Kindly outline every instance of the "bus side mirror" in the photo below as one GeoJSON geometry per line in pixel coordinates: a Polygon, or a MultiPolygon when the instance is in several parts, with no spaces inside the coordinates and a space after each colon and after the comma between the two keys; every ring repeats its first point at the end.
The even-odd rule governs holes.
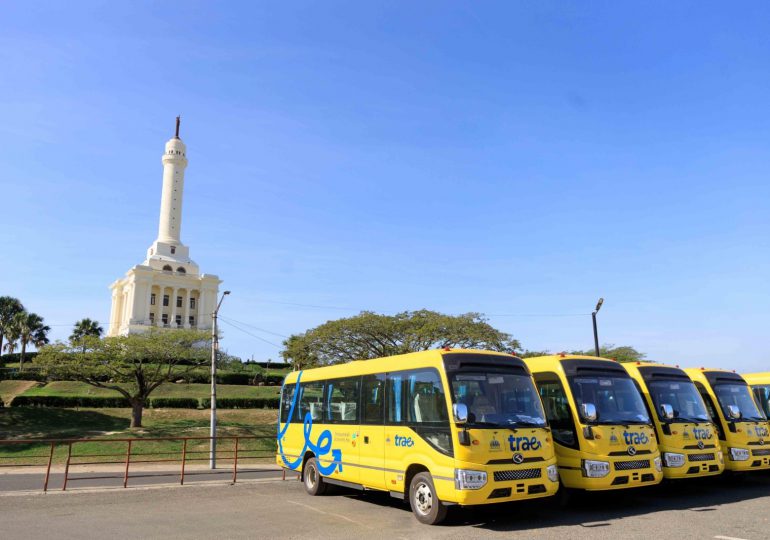
{"type": "Polygon", "coordinates": [[[672,420],[674,417],[674,411],[672,405],[663,402],[660,406],[660,415],[662,419],[667,420],[672,420]]]}
{"type": "Polygon", "coordinates": [[[580,405],[583,418],[589,422],[593,422],[597,420],[597,413],[595,405],[592,403],[584,403],[580,405]]]}
{"type": "Polygon", "coordinates": [[[468,420],[468,409],[466,404],[462,403],[455,403],[453,406],[453,410],[454,422],[457,424],[465,424],[468,420]]]}
{"type": "Polygon", "coordinates": [[[727,409],[729,417],[736,420],[741,418],[741,412],[739,407],[735,405],[728,405],[727,409]]]}

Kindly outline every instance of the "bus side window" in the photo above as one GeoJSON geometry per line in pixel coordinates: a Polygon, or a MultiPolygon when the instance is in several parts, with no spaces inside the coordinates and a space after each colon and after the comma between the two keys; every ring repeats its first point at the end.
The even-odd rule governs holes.
{"type": "Polygon", "coordinates": [[[323,391],[324,384],[321,380],[316,382],[302,383],[300,386],[300,394],[298,406],[298,412],[297,421],[303,422],[307,414],[309,412],[313,421],[322,421],[323,399],[324,394],[323,391]]]}
{"type": "Polygon", "coordinates": [[[579,448],[575,425],[570,410],[570,405],[562,384],[555,375],[545,376],[538,374],[535,378],[539,393],[545,409],[546,416],[551,427],[554,439],[558,443],[571,448],[579,448]]]}
{"type": "Polygon", "coordinates": [[[407,416],[407,421],[410,425],[414,423],[448,424],[446,397],[441,379],[437,371],[433,369],[428,369],[408,372],[407,416]]]}
{"type": "Polygon", "coordinates": [[[362,377],[361,405],[362,411],[362,424],[380,425],[383,424],[383,411],[385,388],[385,374],[378,374],[376,375],[366,375],[362,377]]]}
{"type": "Polygon", "coordinates": [[[399,424],[403,423],[403,418],[402,411],[404,379],[405,372],[387,374],[386,385],[386,420],[388,424],[399,424]]]}
{"type": "Polygon", "coordinates": [[[720,440],[725,440],[725,438],[721,422],[714,403],[702,383],[696,381],[695,385],[702,397],[712,421],[716,428],[718,436],[720,440]]]}
{"type": "Polygon", "coordinates": [[[355,378],[337,379],[330,380],[326,382],[325,420],[330,423],[347,424],[357,424],[359,418],[358,409],[360,382],[360,376],[355,378]]]}
{"type": "Polygon", "coordinates": [[[280,419],[281,423],[286,423],[289,419],[289,412],[291,408],[293,400],[295,385],[293,384],[285,384],[282,390],[281,399],[281,412],[280,419]]]}

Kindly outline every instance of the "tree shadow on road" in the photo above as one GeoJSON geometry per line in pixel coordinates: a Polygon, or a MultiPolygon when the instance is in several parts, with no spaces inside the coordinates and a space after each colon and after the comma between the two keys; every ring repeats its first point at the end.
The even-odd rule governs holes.
{"type": "MultiPolygon", "coordinates": [[[[525,501],[469,507],[453,507],[443,527],[469,526],[494,531],[525,531],[531,529],[578,525],[587,528],[597,528],[610,527],[623,518],[674,510],[681,511],[704,512],[714,511],[717,506],[768,496],[770,492],[770,473],[755,473],[739,476],[724,476],[702,479],[693,479],[661,484],[653,487],[592,493],[585,492],[575,497],[564,507],[560,506],[558,497],[525,501]]],[[[339,492],[341,496],[363,500],[369,503],[401,509],[406,513],[411,513],[408,504],[380,492],[353,492],[347,490],[339,492]]]]}

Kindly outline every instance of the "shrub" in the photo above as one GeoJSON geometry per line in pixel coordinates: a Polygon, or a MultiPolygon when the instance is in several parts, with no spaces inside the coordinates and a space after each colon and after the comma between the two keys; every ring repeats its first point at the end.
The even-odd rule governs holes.
{"type": "Polygon", "coordinates": [[[223,371],[217,374],[217,381],[219,384],[238,385],[247,385],[251,384],[254,378],[253,374],[246,372],[223,371]]]}
{"type": "Polygon", "coordinates": [[[73,396],[35,395],[21,395],[13,398],[10,404],[11,407],[49,407],[72,408],[80,407],[93,408],[122,408],[130,406],[127,400],[122,397],[73,396]]]}
{"type": "MultiPolygon", "coordinates": [[[[276,409],[279,407],[280,397],[261,398],[217,398],[217,407],[224,409],[257,409],[261,408],[276,409]]],[[[210,398],[205,398],[200,401],[203,408],[209,408],[211,403],[210,398]]]]}
{"type": "Polygon", "coordinates": [[[36,369],[26,369],[23,371],[19,371],[18,368],[0,368],[0,380],[26,380],[40,382],[46,382],[47,378],[46,374],[40,370],[36,369]]]}
{"type": "Polygon", "coordinates": [[[158,398],[150,398],[150,406],[155,409],[160,408],[173,408],[196,409],[199,407],[199,401],[197,398],[181,397],[160,397],[158,398]]]}

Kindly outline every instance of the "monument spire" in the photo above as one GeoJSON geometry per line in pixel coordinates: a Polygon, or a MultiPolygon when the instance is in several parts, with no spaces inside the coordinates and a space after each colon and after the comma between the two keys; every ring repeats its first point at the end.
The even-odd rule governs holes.
{"type": "Polygon", "coordinates": [[[181,120],[181,116],[180,115],[176,117],[176,123],[175,138],[178,139],[179,139],[179,133],[181,120]]]}

